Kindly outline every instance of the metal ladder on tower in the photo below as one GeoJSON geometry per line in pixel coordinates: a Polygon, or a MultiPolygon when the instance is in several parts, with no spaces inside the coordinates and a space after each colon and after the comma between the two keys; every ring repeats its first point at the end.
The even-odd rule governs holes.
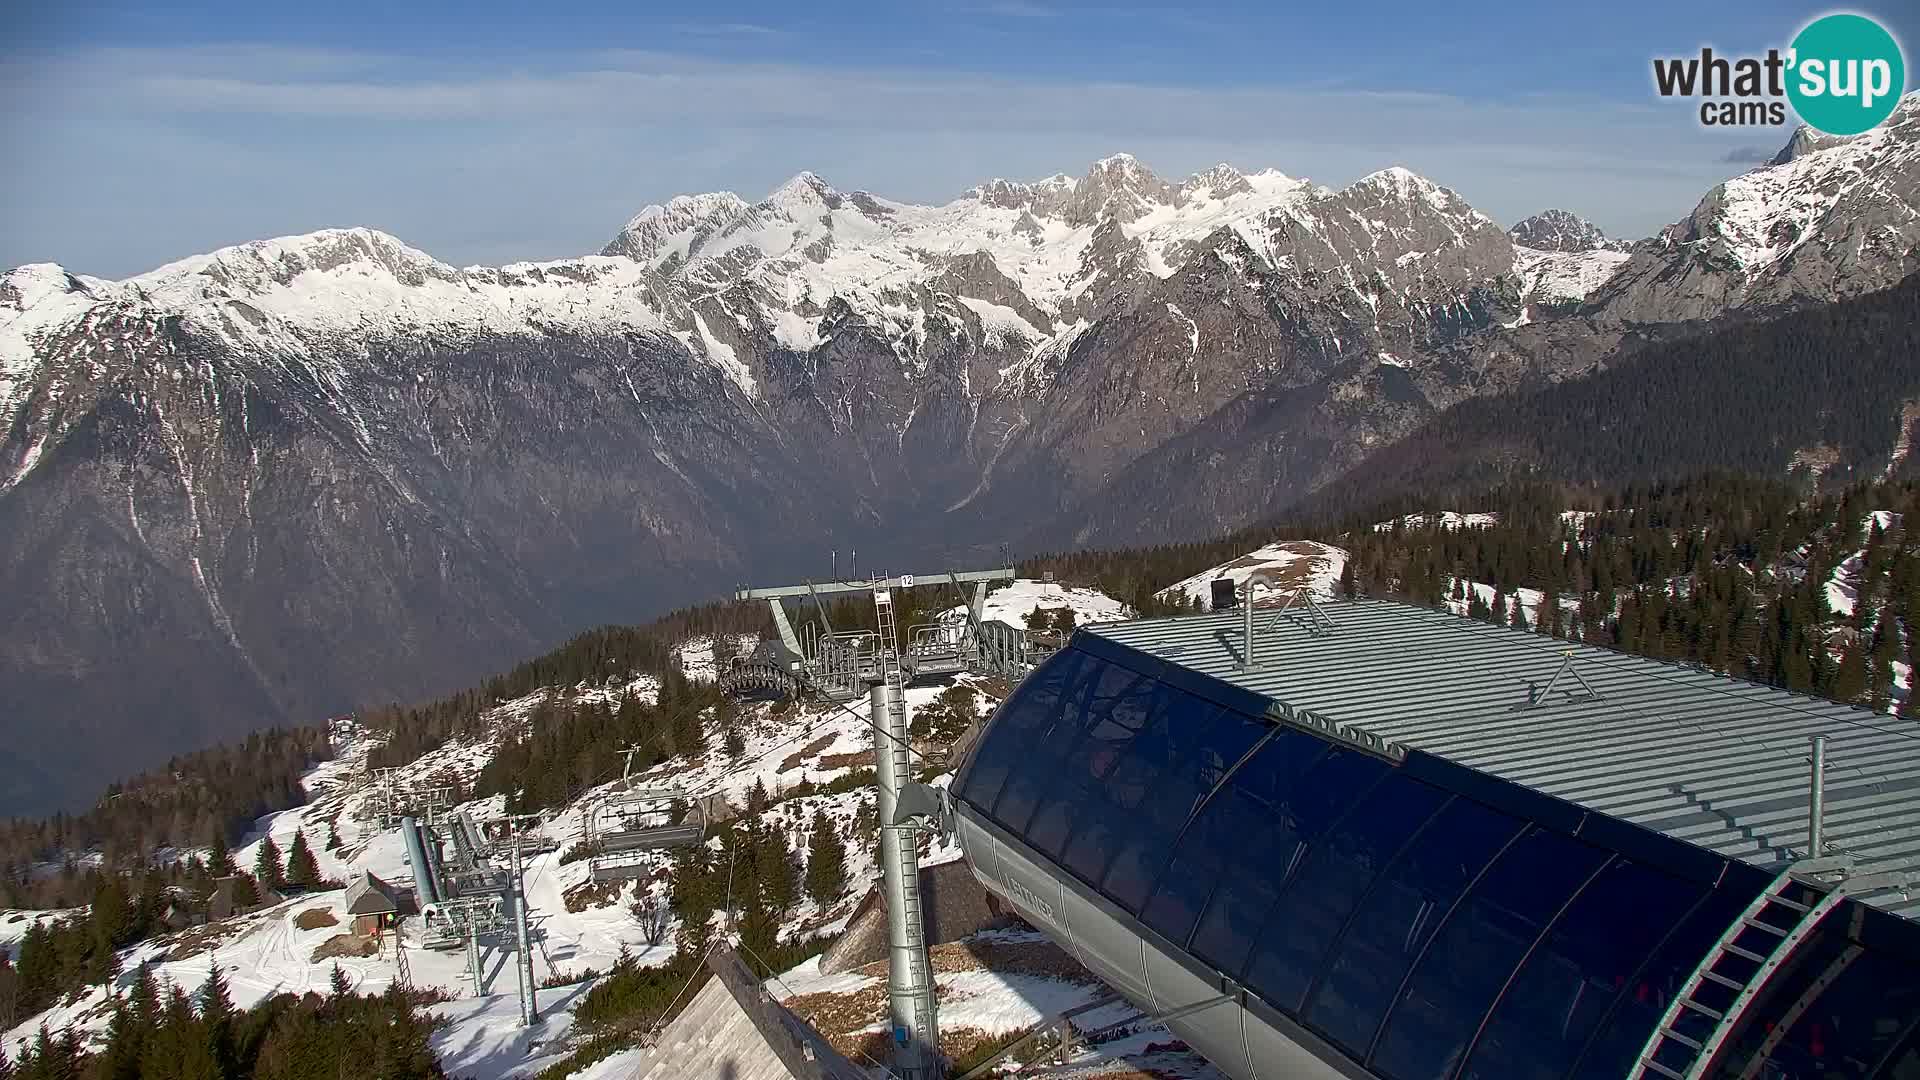
{"type": "MultiPolygon", "coordinates": [[[[874,589],[877,627],[877,654],[875,659],[883,679],[890,688],[890,701],[903,702],[904,679],[893,599],[890,587],[882,585],[874,589]]],[[[885,722],[881,718],[872,718],[876,726],[885,722]]],[[[883,574],[879,580],[886,580],[883,574]]]]}
{"type": "Polygon", "coordinates": [[[1851,893],[1905,886],[1909,878],[1901,873],[1850,874],[1850,859],[1839,856],[1800,860],[1784,869],[1728,926],[1672,1000],[1649,1036],[1629,1076],[1634,1080],[1701,1080],[1760,992],[1827,915],[1851,893]],[[1733,998],[1718,1008],[1699,1000],[1711,985],[1716,996],[1731,990],[1733,998]],[[1786,895],[1797,885],[1821,895],[1809,905],[1786,895]],[[1822,883],[1819,876],[1841,874],[1838,882],[1822,883]],[[1693,1032],[1679,1030],[1687,1024],[1693,1032]]]}

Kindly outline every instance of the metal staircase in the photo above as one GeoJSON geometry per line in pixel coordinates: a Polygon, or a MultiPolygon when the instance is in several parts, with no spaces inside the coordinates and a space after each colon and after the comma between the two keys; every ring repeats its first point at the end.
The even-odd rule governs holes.
{"type": "Polygon", "coordinates": [[[1905,874],[1851,874],[1845,856],[1799,860],[1780,873],[1728,926],[1665,1009],[1628,1076],[1634,1080],[1698,1080],[1705,1076],[1728,1038],[1736,1032],[1749,1006],[1819,925],[1823,918],[1849,895],[1903,883],[1905,874]]]}

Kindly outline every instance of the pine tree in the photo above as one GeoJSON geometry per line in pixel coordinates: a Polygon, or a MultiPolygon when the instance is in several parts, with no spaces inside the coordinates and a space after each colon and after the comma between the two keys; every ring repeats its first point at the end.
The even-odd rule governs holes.
{"type": "Polygon", "coordinates": [[[232,896],[236,909],[244,911],[259,907],[263,901],[257,882],[252,875],[242,872],[236,874],[233,880],[232,896]]]}
{"type": "Polygon", "coordinates": [[[764,977],[777,973],[765,969],[761,959],[773,953],[778,944],[779,916],[760,896],[749,897],[737,928],[740,942],[752,967],[764,977]]]}
{"type": "Polygon", "coordinates": [[[136,1016],[131,1005],[123,1001],[115,1001],[107,1032],[107,1046],[100,1063],[99,1072],[102,1080],[141,1080],[141,1060],[146,1032],[136,1016]]]}
{"type": "Polygon", "coordinates": [[[351,995],[351,984],[337,962],[332,967],[329,980],[329,998],[336,1003],[351,995]]]}
{"type": "Polygon", "coordinates": [[[59,1071],[59,1051],[48,1027],[43,1022],[38,1030],[31,1048],[22,1051],[21,1074],[31,1080],[53,1080],[57,1077],[65,1078],[59,1071]]]}
{"type": "Polygon", "coordinates": [[[706,750],[705,735],[701,717],[703,710],[689,705],[683,705],[673,715],[669,727],[674,753],[691,758],[699,755],[706,750]]]}
{"type": "Polygon", "coordinates": [[[149,965],[142,963],[135,975],[133,983],[128,995],[128,1002],[136,1025],[143,1030],[150,1030],[160,1021],[161,1007],[159,988],[149,965]]]}
{"type": "Polygon", "coordinates": [[[757,776],[748,794],[747,809],[748,816],[756,819],[767,810],[770,804],[768,793],[762,780],[757,776]]]}
{"type": "Polygon", "coordinates": [[[821,808],[816,810],[812,823],[809,840],[805,884],[806,893],[817,902],[825,904],[837,899],[844,890],[846,882],[846,847],[829,815],[821,808]]]}
{"type": "Polygon", "coordinates": [[[59,988],[59,962],[52,933],[43,922],[36,921],[28,927],[21,939],[17,955],[18,989],[15,1010],[17,1016],[24,1017],[40,1012],[52,1004],[59,988]]]}
{"type": "Polygon", "coordinates": [[[791,909],[798,899],[798,884],[792,858],[787,848],[784,832],[778,828],[770,827],[760,831],[754,845],[755,871],[761,893],[766,903],[777,913],[783,913],[791,909]]]}
{"type": "Polygon", "coordinates": [[[1559,588],[1550,582],[1542,593],[1542,597],[1536,615],[1536,627],[1553,638],[1564,638],[1566,634],[1565,618],[1560,599],[1559,588]]]}
{"type": "Polygon", "coordinates": [[[1866,652],[1861,642],[1856,639],[1845,646],[1840,660],[1831,677],[1830,693],[1835,700],[1848,703],[1857,702],[1867,693],[1869,681],[1866,652]]]}
{"type": "Polygon", "coordinates": [[[205,1042],[219,1077],[238,1077],[235,1029],[235,1009],[230,992],[215,955],[210,965],[209,975],[197,994],[200,1020],[205,1042]]]}
{"type": "Polygon", "coordinates": [[[255,860],[254,875],[261,887],[278,892],[285,887],[285,871],[280,850],[269,835],[262,838],[259,850],[255,860]]]}
{"type": "Polygon", "coordinates": [[[1517,592],[1512,600],[1509,622],[1510,626],[1516,629],[1523,630],[1529,629],[1529,625],[1524,612],[1524,606],[1520,597],[1517,592]]]}
{"type": "Polygon", "coordinates": [[[317,888],[323,883],[317,862],[307,843],[303,829],[297,832],[290,846],[285,877],[289,884],[307,889],[317,888]]]}
{"type": "Polygon", "coordinates": [[[1359,593],[1352,560],[1348,559],[1343,565],[1339,581],[1340,594],[1347,599],[1354,599],[1359,593]]]}
{"type": "Polygon", "coordinates": [[[338,831],[337,821],[330,821],[328,835],[324,848],[329,851],[337,851],[344,845],[338,831]]]}
{"type": "Polygon", "coordinates": [[[1900,648],[1899,632],[1892,610],[1888,607],[1881,610],[1873,634],[1869,668],[1869,704],[1877,711],[1885,711],[1890,705],[1894,679],[1893,665],[1900,648]]]}
{"type": "Polygon", "coordinates": [[[231,876],[236,870],[229,851],[224,828],[216,828],[212,836],[207,864],[208,872],[215,877],[231,876]]]}

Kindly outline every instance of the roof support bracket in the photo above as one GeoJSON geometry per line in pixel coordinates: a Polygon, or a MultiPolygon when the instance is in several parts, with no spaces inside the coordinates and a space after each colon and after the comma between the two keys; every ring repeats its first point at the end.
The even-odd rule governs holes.
{"type": "Polygon", "coordinates": [[[1535,693],[1531,693],[1527,702],[1519,707],[1523,709],[1537,708],[1546,703],[1549,696],[1562,677],[1570,674],[1585,692],[1587,700],[1603,701],[1604,699],[1584,678],[1576,667],[1574,650],[1568,649],[1563,652],[1563,660],[1545,686],[1535,693]]]}

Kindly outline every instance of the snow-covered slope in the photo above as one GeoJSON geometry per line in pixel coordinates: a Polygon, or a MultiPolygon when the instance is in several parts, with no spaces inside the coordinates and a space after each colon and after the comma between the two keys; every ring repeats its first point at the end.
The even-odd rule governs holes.
{"type": "MultiPolygon", "coordinates": [[[[1069,608],[1074,611],[1077,625],[1124,620],[1133,616],[1132,610],[1125,604],[1094,589],[1069,586],[1032,579],[1016,579],[989,592],[982,618],[1022,627],[1029,613],[1036,607],[1044,609],[1069,608]]],[[[950,617],[964,617],[964,608],[957,607],[948,613],[950,617]]]]}
{"type": "Polygon", "coordinates": [[[1333,596],[1349,556],[1345,550],[1316,541],[1276,542],[1183,580],[1155,594],[1159,599],[1209,604],[1211,599],[1211,581],[1221,578],[1233,580],[1238,588],[1255,574],[1268,574],[1269,580],[1255,585],[1253,602],[1258,605],[1279,603],[1302,587],[1323,598],[1333,596]]]}
{"type": "MultiPolygon", "coordinates": [[[[772,803],[760,819],[784,832],[797,861],[802,861],[816,812],[824,812],[846,838],[846,889],[826,904],[803,896],[783,917],[783,937],[838,933],[879,878],[874,839],[857,825],[876,797],[871,787],[801,796],[795,787],[826,784],[872,766],[872,733],[864,698],[844,705],[811,704],[776,715],[766,703],[742,705],[736,724],[745,748],[737,758],[720,751],[720,733],[711,732],[712,751],[690,759],[676,757],[646,772],[637,783],[669,784],[743,811],[757,787],[772,803]]],[[[192,929],[136,945],[121,955],[121,984],[143,963],[163,979],[192,989],[217,962],[241,1008],[280,992],[324,990],[336,962],[360,991],[379,992],[397,976],[392,943],[374,956],[316,957],[315,950],[348,928],[344,891],[308,894],[210,927],[192,929]]],[[[663,964],[674,950],[672,921],[663,945],[651,947],[627,907],[644,892],[666,900],[667,853],[652,855],[658,874],[598,895],[586,860],[561,861],[583,837],[594,800],[621,779],[615,772],[594,778],[567,806],[545,816],[541,830],[557,849],[529,857],[526,879],[539,978],[608,970],[624,949],[643,965],[663,964]]],[[[408,960],[414,985],[444,989],[455,999],[433,1009],[450,1021],[433,1042],[449,1074],[486,1079],[528,1075],[564,1054],[571,1013],[587,986],[576,984],[542,993],[546,1019],[532,1031],[519,1028],[509,960],[489,948],[485,992],[476,997],[460,952],[428,952],[410,922],[408,960]]],[[[250,869],[267,837],[284,853],[304,833],[324,876],[343,882],[369,872],[402,890],[411,888],[411,869],[398,832],[378,830],[370,812],[380,796],[371,782],[366,757],[383,738],[348,720],[334,724],[335,756],[305,775],[306,805],[266,816],[231,854],[237,865],[250,869]]],[[[613,703],[625,695],[651,703],[660,688],[656,676],[635,673],[580,686],[543,688],[485,711],[479,731],[455,738],[396,770],[400,784],[469,789],[502,745],[526,730],[544,704],[613,703]]],[[[987,616],[1019,622],[1033,606],[1070,606],[1083,623],[1127,617],[1126,606],[1094,591],[1022,579],[994,592],[987,616]]],[[[1032,1020],[1020,997],[1048,982],[983,978],[958,982],[955,990],[995,1033],[1032,1020]]],[[[43,1025],[100,1034],[108,1021],[107,995],[97,986],[0,1034],[0,1047],[11,1051],[43,1025]]],[[[0,954],[11,951],[31,923],[76,912],[0,912],[0,954]]],[[[711,678],[716,640],[695,636],[674,650],[695,678],[711,678]]],[[[957,847],[931,836],[922,845],[923,866],[959,859],[957,847]]],[[[456,805],[482,820],[504,812],[501,795],[456,805]]],[[[943,692],[938,685],[907,688],[909,718],[943,692]]],[[[752,636],[726,636],[717,641],[721,654],[752,648],[752,636]]]]}

